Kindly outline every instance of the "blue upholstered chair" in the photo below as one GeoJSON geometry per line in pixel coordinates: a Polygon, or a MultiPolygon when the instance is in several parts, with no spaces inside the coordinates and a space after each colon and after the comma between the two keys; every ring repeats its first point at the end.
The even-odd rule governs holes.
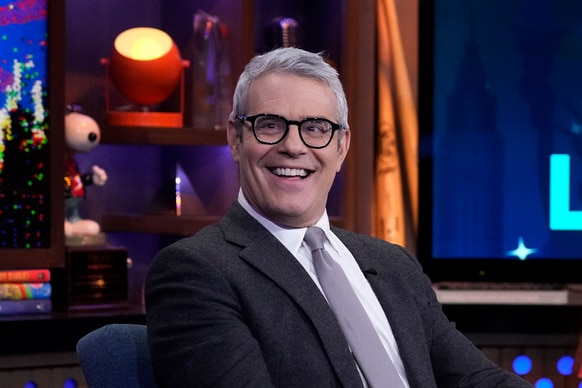
{"type": "Polygon", "coordinates": [[[131,324],[108,324],[87,334],[78,341],[76,350],[82,371],[88,384],[89,388],[153,388],[157,387],[153,372],[147,339],[147,329],[145,325],[131,324]]]}

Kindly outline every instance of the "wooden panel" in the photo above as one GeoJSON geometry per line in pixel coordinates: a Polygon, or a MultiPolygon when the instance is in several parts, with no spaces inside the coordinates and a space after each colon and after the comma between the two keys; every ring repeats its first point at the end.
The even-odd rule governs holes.
{"type": "Polygon", "coordinates": [[[342,59],[343,74],[340,75],[345,88],[350,112],[351,145],[345,165],[346,181],[345,185],[344,214],[346,228],[359,233],[371,234],[371,211],[374,163],[375,101],[375,4],[375,0],[347,0],[344,18],[346,45],[342,59]]]}
{"type": "Polygon", "coordinates": [[[61,367],[49,368],[19,369],[0,371],[0,381],[2,384],[2,388],[21,388],[26,386],[30,386],[30,383],[34,383],[36,387],[60,387],[73,386],[70,382],[75,382],[77,388],[84,388],[88,387],[79,365],[66,365],[61,367]],[[67,381],[70,384],[66,385],[67,381]]]}
{"type": "Polygon", "coordinates": [[[147,145],[195,145],[202,146],[227,145],[226,130],[201,129],[185,128],[162,128],[140,127],[103,127],[102,132],[101,144],[108,144],[147,145]]]}

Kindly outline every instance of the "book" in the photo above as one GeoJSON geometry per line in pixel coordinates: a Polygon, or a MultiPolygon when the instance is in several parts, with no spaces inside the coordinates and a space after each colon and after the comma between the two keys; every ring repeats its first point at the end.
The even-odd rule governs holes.
{"type": "Polygon", "coordinates": [[[14,283],[29,282],[33,283],[42,282],[50,282],[50,269],[23,269],[21,270],[0,270],[0,283],[4,283],[9,282],[14,283]]]}
{"type": "Polygon", "coordinates": [[[12,315],[35,314],[44,313],[48,313],[52,312],[52,303],[50,299],[31,299],[27,300],[0,300],[0,316],[12,315]]]}
{"type": "Polygon", "coordinates": [[[52,289],[50,283],[0,283],[0,300],[14,300],[37,299],[43,299],[50,298],[52,289]]]}

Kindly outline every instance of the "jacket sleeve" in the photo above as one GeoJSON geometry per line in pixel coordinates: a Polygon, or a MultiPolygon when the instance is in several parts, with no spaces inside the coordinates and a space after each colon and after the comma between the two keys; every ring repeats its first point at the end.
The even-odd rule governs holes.
{"type": "Polygon", "coordinates": [[[512,372],[503,369],[490,360],[463,334],[457,329],[455,324],[449,320],[442,310],[442,306],[438,302],[430,280],[423,272],[419,262],[412,255],[401,248],[399,248],[403,254],[401,258],[407,268],[402,268],[400,275],[406,278],[405,282],[418,310],[420,318],[423,323],[427,349],[430,356],[430,364],[438,387],[479,388],[495,387],[500,388],[530,388],[534,386],[512,372]]]}
{"type": "Polygon", "coordinates": [[[146,276],[145,293],[148,330],[153,366],[160,387],[272,387],[271,380],[259,346],[244,321],[234,292],[208,256],[204,257],[188,244],[175,244],[160,251],[154,259],[146,276]]]}
{"type": "Polygon", "coordinates": [[[493,387],[500,388],[532,388],[533,386],[514,373],[503,369],[487,358],[478,348],[456,329],[454,323],[450,322],[439,307],[433,322],[430,355],[438,387],[481,388],[493,387]]]}

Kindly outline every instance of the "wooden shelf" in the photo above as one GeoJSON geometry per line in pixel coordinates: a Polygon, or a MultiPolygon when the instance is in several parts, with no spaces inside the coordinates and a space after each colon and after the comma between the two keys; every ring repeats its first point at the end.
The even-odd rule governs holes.
{"type": "MultiPolygon", "coordinates": [[[[0,331],[5,334],[1,337],[2,343],[0,350],[0,370],[9,367],[5,365],[8,360],[15,364],[19,359],[13,354],[70,351],[74,351],[77,341],[85,334],[104,325],[112,323],[122,323],[145,324],[145,310],[143,306],[128,306],[127,308],[109,309],[99,309],[74,312],[62,312],[56,311],[46,314],[0,316],[0,331]]],[[[21,363],[28,360],[20,359],[21,363]]]]}
{"type": "Polygon", "coordinates": [[[100,142],[102,144],[144,145],[184,145],[189,146],[193,145],[206,146],[218,146],[227,144],[226,129],[198,129],[186,127],[179,128],[141,127],[117,127],[104,127],[101,131],[102,136],[100,142]]]}
{"type": "Polygon", "coordinates": [[[219,220],[220,216],[187,216],[165,215],[144,215],[118,214],[114,215],[104,215],[101,224],[102,229],[107,232],[130,232],[156,234],[191,235],[209,224],[219,220]]]}

